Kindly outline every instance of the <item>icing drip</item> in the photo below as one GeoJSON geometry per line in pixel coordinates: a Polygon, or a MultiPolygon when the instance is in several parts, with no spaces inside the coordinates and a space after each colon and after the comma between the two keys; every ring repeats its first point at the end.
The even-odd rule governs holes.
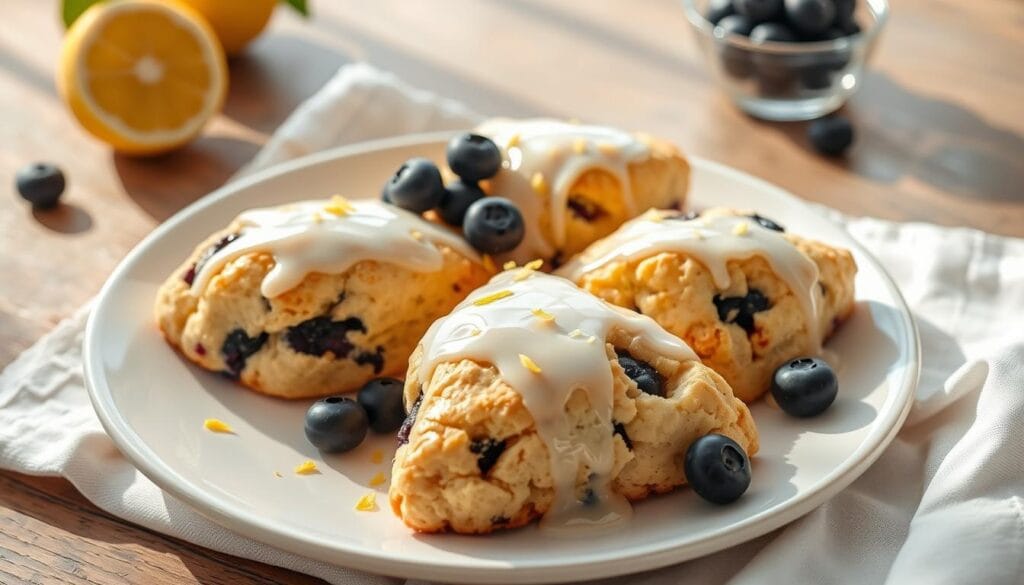
{"type": "Polygon", "coordinates": [[[423,338],[424,358],[420,370],[421,383],[427,383],[439,363],[469,359],[496,367],[504,381],[521,395],[535,422],[538,434],[548,447],[555,490],[555,502],[541,524],[550,528],[613,523],[630,515],[629,503],[609,489],[614,461],[613,424],[613,378],[605,341],[612,329],[622,330],[654,352],[680,361],[698,359],[691,348],[649,318],[608,304],[564,279],[522,268],[504,271],[461,303],[451,314],[435,322],[423,338]],[[574,429],[565,413],[565,404],[578,389],[584,391],[600,426],[584,431],[574,429]],[[584,503],[579,500],[576,490],[578,473],[584,465],[590,474],[584,503]]]}
{"type": "Polygon", "coordinates": [[[650,257],[663,252],[675,252],[693,257],[708,269],[717,288],[726,289],[730,284],[727,263],[731,260],[741,260],[756,256],[762,256],[786,284],[800,305],[812,342],[819,347],[821,342],[816,292],[819,272],[816,264],[801,252],[781,233],[763,227],[749,217],[742,216],[709,214],[695,219],[685,220],[669,217],[670,212],[653,210],[624,224],[614,233],[596,243],[558,270],[558,274],[577,282],[583,275],[614,261],[629,261],[650,257]]]}
{"type": "Polygon", "coordinates": [[[587,170],[597,168],[606,171],[616,178],[621,187],[627,210],[631,216],[637,212],[631,189],[628,170],[629,163],[648,156],[650,147],[627,132],[605,127],[574,124],[549,119],[519,120],[496,119],[484,123],[476,131],[493,140],[503,152],[503,166],[491,181],[490,194],[505,197],[515,202],[523,215],[527,228],[523,242],[506,256],[521,263],[537,257],[550,258],[565,244],[567,203],[573,183],[587,170]],[[550,241],[541,231],[541,216],[546,211],[550,220],[550,241]]]}
{"type": "Polygon", "coordinates": [[[433,272],[443,267],[443,257],[436,245],[445,245],[478,262],[480,256],[461,238],[402,209],[377,201],[349,201],[336,197],[328,201],[307,201],[271,208],[256,209],[244,212],[237,219],[241,226],[240,235],[206,261],[192,283],[192,293],[201,292],[226,263],[251,252],[264,252],[273,254],[275,265],[262,281],[261,292],[266,298],[273,298],[295,287],[311,272],[340,273],[361,261],[372,260],[392,263],[417,272],[433,272]]]}

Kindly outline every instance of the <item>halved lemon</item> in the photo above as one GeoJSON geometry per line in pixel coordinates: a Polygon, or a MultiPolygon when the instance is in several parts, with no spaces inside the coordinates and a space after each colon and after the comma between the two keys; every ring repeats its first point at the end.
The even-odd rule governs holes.
{"type": "Polygon", "coordinates": [[[91,133],[120,151],[132,154],[155,154],[175,148],[191,140],[223,105],[227,87],[227,69],[224,53],[209,25],[189,7],[157,0],[114,0],[94,5],[79,17],[68,31],[62,48],[57,81],[61,94],[82,126],[91,133]]]}

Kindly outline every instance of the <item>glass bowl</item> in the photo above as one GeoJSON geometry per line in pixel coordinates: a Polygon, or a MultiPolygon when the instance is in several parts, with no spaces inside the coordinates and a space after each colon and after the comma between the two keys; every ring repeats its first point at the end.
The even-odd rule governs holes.
{"type": "Polygon", "coordinates": [[[687,17],[695,32],[695,36],[717,82],[740,108],[752,115],[763,119],[779,121],[809,120],[820,117],[839,108],[859,87],[865,66],[888,19],[889,8],[887,0],[863,0],[857,3],[855,18],[861,29],[860,33],[831,40],[794,43],[772,42],[754,43],[744,36],[724,33],[704,17],[709,0],[682,0],[687,17]]]}

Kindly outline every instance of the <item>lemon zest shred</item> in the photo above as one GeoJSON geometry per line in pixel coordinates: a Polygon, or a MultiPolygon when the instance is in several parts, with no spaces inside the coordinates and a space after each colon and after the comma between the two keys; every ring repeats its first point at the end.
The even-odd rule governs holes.
{"type": "Polygon", "coordinates": [[[473,301],[474,306],[482,306],[487,305],[504,298],[512,296],[513,292],[507,289],[503,289],[494,293],[484,296],[473,301]]]}
{"type": "Polygon", "coordinates": [[[503,265],[503,270],[510,270],[517,267],[517,263],[513,260],[511,260],[506,262],[503,265]]]}
{"type": "Polygon", "coordinates": [[[369,481],[369,485],[372,487],[383,485],[387,480],[386,476],[381,472],[377,472],[369,481]]]}
{"type": "Polygon", "coordinates": [[[519,354],[519,358],[522,365],[527,369],[532,372],[539,375],[542,371],[540,367],[529,357],[524,354],[519,354]]]}
{"type": "Polygon", "coordinates": [[[535,172],[531,178],[531,186],[533,190],[537,193],[541,195],[546,195],[548,191],[548,187],[545,179],[543,174],[539,172],[535,172]]]}
{"type": "Polygon", "coordinates": [[[376,503],[375,492],[371,492],[360,497],[355,506],[355,510],[367,512],[378,510],[376,503]]]}
{"type": "Polygon", "coordinates": [[[749,227],[747,222],[740,222],[734,226],[732,231],[734,235],[742,236],[747,235],[749,231],[749,227]]]}
{"type": "Polygon", "coordinates": [[[215,433],[230,434],[234,434],[234,431],[230,425],[216,418],[209,418],[204,420],[204,428],[215,433]]]}
{"type": "Polygon", "coordinates": [[[497,270],[494,262],[490,255],[484,254],[482,257],[482,263],[485,268],[486,269],[491,272],[497,272],[497,270]]]}
{"type": "Polygon", "coordinates": [[[317,473],[318,469],[316,464],[312,459],[308,459],[295,467],[294,472],[299,475],[307,475],[317,473]]]}
{"type": "Polygon", "coordinates": [[[543,321],[549,323],[553,323],[555,319],[553,315],[542,309],[538,308],[535,308],[530,311],[534,316],[543,321]]]}

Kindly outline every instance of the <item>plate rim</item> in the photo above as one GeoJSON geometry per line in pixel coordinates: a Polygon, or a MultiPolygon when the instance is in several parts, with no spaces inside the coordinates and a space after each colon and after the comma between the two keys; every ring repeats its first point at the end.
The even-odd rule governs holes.
{"type": "MultiPolygon", "coordinates": [[[[466,566],[464,559],[428,563],[404,560],[391,553],[353,549],[330,545],[221,502],[181,477],[152,451],[119,412],[103,372],[100,345],[101,319],[107,297],[120,279],[143,257],[149,246],[196,213],[260,182],[337,159],[391,149],[433,145],[446,141],[455,132],[445,131],[407,135],[341,146],[291,160],[228,183],[177,212],[135,245],[114,269],[95,298],[86,326],[83,341],[84,376],[90,400],[106,433],[126,458],[156,485],[215,523],[255,540],[301,556],[354,569],[400,577],[412,577],[464,582],[530,582],[542,579],[547,582],[562,582],[595,577],[610,577],[663,567],[697,558],[758,537],[787,524],[817,508],[853,482],[876,461],[902,427],[912,405],[920,374],[921,346],[917,325],[901,291],[875,256],[850,236],[850,243],[876,270],[893,298],[908,354],[908,365],[899,388],[892,390],[904,403],[884,414],[885,432],[871,432],[848,461],[832,470],[818,485],[780,511],[767,510],[719,530],[703,540],[687,546],[683,553],[677,545],[655,546],[646,552],[616,555],[593,559],[578,555],[571,559],[509,564],[491,560],[466,566]]],[[[808,204],[782,188],[728,165],[688,155],[692,167],[705,167],[802,205],[808,204]]],[[[823,218],[839,230],[849,233],[829,218],[823,218]]]]}

